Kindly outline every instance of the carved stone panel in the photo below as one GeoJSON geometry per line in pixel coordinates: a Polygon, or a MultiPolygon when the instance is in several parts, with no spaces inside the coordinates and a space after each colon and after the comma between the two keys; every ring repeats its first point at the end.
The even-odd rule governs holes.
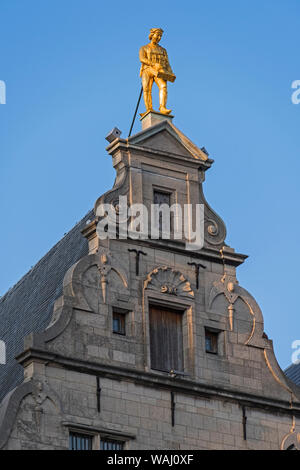
{"type": "Polygon", "coordinates": [[[165,266],[155,268],[149,273],[145,281],[144,285],[145,289],[157,290],[157,292],[169,294],[176,296],[180,296],[192,298],[194,297],[194,293],[189,282],[182,273],[172,268],[165,266]]]}

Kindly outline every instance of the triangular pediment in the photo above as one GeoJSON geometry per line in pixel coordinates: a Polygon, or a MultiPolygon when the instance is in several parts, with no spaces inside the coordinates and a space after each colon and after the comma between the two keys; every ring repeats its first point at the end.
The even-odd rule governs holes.
{"type": "Polygon", "coordinates": [[[205,161],[208,160],[208,155],[194,144],[178,129],[171,123],[166,120],[158,123],[132,136],[127,140],[130,144],[142,146],[156,150],[170,153],[199,160],[205,161]]]}

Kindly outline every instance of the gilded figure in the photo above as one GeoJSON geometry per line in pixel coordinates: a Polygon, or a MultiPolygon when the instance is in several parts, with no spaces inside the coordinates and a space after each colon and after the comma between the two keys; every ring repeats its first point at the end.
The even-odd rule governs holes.
{"type": "MultiPolygon", "coordinates": [[[[142,65],[141,66],[140,75],[142,80],[143,94],[146,108],[146,112],[153,110],[152,103],[152,90],[153,82],[155,82],[159,89],[159,112],[167,115],[171,113],[171,110],[166,108],[167,98],[167,81],[175,82],[176,77],[171,68],[168,57],[167,51],[159,45],[163,32],[162,28],[151,28],[149,36],[150,43],[140,48],[139,57],[142,65]]],[[[145,113],[141,113],[142,117],[145,113]]]]}

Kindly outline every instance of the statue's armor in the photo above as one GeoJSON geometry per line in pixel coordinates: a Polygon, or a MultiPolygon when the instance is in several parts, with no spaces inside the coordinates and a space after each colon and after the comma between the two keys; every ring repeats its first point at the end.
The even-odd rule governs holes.
{"type": "Polygon", "coordinates": [[[147,45],[142,47],[140,52],[143,57],[143,58],[147,60],[148,64],[142,63],[140,72],[140,76],[142,76],[142,73],[149,67],[156,64],[160,64],[164,70],[168,71],[171,70],[170,64],[169,64],[167,52],[163,47],[159,46],[158,46],[154,49],[147,45]]]}

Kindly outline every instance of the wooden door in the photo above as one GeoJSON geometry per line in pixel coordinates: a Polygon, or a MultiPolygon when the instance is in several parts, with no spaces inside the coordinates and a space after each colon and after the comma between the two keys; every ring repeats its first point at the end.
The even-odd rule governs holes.
{"type": "Polygon", "coordinates": [[[183,346],[182,323],[182,312],[161,307],[156,307],[150,306],[150,340],[151,362],[151,368],[154,369],[164,371],[168,371],[172,370],[183,371],[184,364],[183,359],[183,346]]]}

